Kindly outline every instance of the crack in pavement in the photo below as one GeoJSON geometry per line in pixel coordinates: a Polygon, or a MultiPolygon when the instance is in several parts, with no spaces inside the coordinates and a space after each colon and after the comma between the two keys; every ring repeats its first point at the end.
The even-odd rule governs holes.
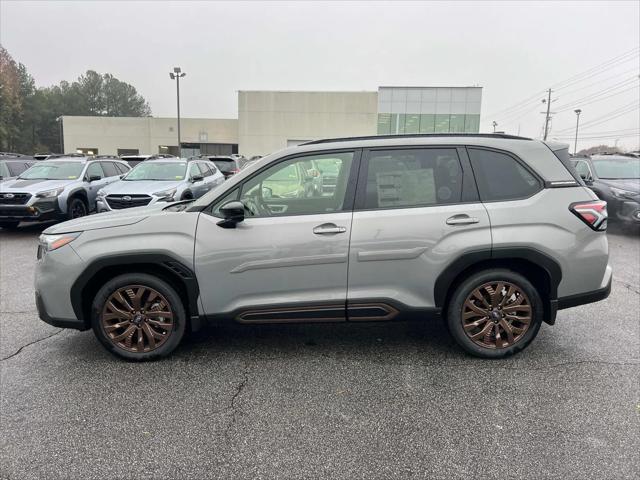
{"type": "Polygon", "coordinates": [[[228,435],[231,428],[236,424],[238,414],[242,410],[236,406],[236,402],[242,393],[246,386],[248,382],[249,378],[249,374],[250,366],[248,361],[244,367],[242,373],[242,380],[237,384],[236,389],[231,399],[228,409],[232,410],[231,411],[231,420],[228,424],[225,430],[225,437],[228,442],[228,435]]]}
{"type": "Polygon", "coordinates": [[[50,338],[63,332],[65,330],[63,329],[59,329],[59,330],[47,336],[28,343],[22,346],[16,351],[14,353],[2,358],[0,358],[0,362],[2,362],[18,355],[23,349],[27,347],[46,340],[50,338]]]}
{"type": "Polygon", "coordinates": [[[628,283],[614,278],[613,281],[620,284],[630,291],[639,295],[640,295],[640,287],[638,287],[628,283]]]}

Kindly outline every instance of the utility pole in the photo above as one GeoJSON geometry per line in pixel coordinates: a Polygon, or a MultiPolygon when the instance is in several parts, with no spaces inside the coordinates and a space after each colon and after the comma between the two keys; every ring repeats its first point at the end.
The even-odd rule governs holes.
{"type": "Polygon", "coordinates": [[[492,123],[493,129],[493,133],[497,132],[496,131],[496,127],[498,126],[498,123],[494,120],[492,123]]]}
{"type": "Polygon", "coordinates": [[[581,113],[581,109],[577,109],[573,111],[575,112],[577,117],[576,124],[575,138],[574,145],[574,155],[578,154],[577,153],[577,144],[578,134],[579,122],[579,118],[581,113]]]}
{"type": "Polygon", "coordinates": [[[547,104],[545,123],[544,135],[543,139],[546,141],[547,140],[549,123],[550,119],[551,94],[552,90],[548,88],[548,99],[543,99],[542,102],[547,104]]]}
{"type": "Polygon", "coordinates": [[[174,67],[173,72],[169,73],[171,80],[176,79],[177,95],[177,124],[178,146],[178,156],[181,156],[181,137],[180,114],[180,99],[179,80],[187,74],[182,72],[180,67],[174,67]]]}

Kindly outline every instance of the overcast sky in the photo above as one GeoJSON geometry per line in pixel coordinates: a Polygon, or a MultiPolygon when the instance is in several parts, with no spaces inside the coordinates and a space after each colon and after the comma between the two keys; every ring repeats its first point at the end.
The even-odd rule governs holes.
{"type": "Polygon", "coordinates": [[[0,0],[0,40],[17,61],[24,63],[40,87],[74,79],[88,69],[110,73],[134,85],[149,102],[154,116],[175,116],[175,85],[167,74],[177,64],[188,74],[181,84],[182,114],[186,117],[237,117],[237,90],[377,90],[378,85],[411,86],[484,86],[481,131],[492,131],[491,121],[497,120],[499,130],[539,137],[543,121],[541,98],[546,87],[557,86],[551,137],[572,137],[575,126],[574,108],[581,105],[585,136],[595,137],[581,142],[578,147],[607,142],[638,149],[640,122],[638,108],[640,63],[637,51],[640,41],[640,2],[504,3],[475,2],[401,3],[357,3],[163,2],[33,2],[0,0]],[[515,109],[499,112],[525,100],[529,100],[515,109]],[[565,81],[585,72],[570,83],[565,81]]]}

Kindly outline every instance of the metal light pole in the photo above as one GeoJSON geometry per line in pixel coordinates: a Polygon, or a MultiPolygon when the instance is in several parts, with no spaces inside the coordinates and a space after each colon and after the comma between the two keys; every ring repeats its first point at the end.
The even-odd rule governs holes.
{"type": "Polygon", "coordinates": [[[578,154],[577,153],[577,142],[578,136],[579,118],[581,113],[581,109],[576,109],[574,111],[577,117],[576,122],[575,140],[574,143],[574,155],[578,154]]]}
{"type": "Polygon", "coordinates": [[[180,115],[180,99],[179,80],[187,74],[182,72],[180,67],[174,67],[173,72],[169,73],[171,80],[176,79],[177,95],[177,123],[178,145],[178,156],[181,156],[181,138],[180,115]]]}

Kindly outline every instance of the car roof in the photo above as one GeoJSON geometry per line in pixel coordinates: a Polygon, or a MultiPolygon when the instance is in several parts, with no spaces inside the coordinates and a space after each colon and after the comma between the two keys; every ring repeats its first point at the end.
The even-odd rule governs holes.
{"type": "Polygon", "coordinates": [[[605,153],[603,154],[595,154],[591,155],[591,159],[596,159],[594,160],[603,159],[625,160],[630,159],[639,159],[633,155],[617,154],[611,154],[605,153]]]}

